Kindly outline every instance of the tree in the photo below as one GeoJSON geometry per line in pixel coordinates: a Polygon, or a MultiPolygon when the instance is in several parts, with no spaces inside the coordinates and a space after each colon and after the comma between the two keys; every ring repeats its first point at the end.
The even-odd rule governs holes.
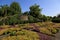
{"type": "Polygon", "coordinates": [[[59,23],[60,23],[60,18],[55,16],[52,18],[52,22],[59,23]]]}
{"type": "Polygon", "coordinates": [[[9,9],[8,5],[3,5],[5,6],[1,6],[0,11],[2,13],[0,13],[2,17],[7,16],[8,13],[7,12],[8,8],[9,9]]]}
{"type": "Polygon", "coordinates": [[[0,17],[2,17],[2,8],[0,8],[0,17]]]}
{"type": "Polygon", "coordinates": [[[29,15],[29,12],[27,11],[22,14],[24,15],[29,15]]]}
{"type": "Polygon", "coordinates": [[[1,5],[0,12],[0,16],[4,17],[7,16],[14,15],[15,13],[19,13],[13,10],[7,5],[3,5],[2,7],[1,5]]]}
{"type": "Polygon", "coordinates": [[[21,9],[18,3],[17,2],[13,2],[13,4],[12,2],[10,6],[11,10],[13,10],[18,13],[21,13],[21,9]]]}
{"type": "Polygon", "coordinates": [[[51,21],[52,19],[52,17],[50,16],[45,16],[47,17],[47,21],[51,21]]]}
{"type": "Polygon", "coordinates": [[[58,17],[54,16],[51,18],[54,19],[58,17]]]}
{"type": "Polygon", "coordinates": [[[40,6],[36,4],[31,6],[30,7],[30,15],[32,15],[34,17],[38,18],[39,15],[41,15],[41,8],[38,7],[40,6]]]}
{"type": "Polygon", "coordinates": [[[57,17],[60,18],[60,14],[58,14],[57,17]]]}
{"type": "Polygon", "coordinates": [[[43,15],[42,14],[42,19],[43,21],[47,21],[47,16],[43,15]]]}
{"type": "Polygon", "coordinates": [[[34,22],[34,17],[30,15],[28,17],[29,21],[28,22],[30,23],[34,22]]]}

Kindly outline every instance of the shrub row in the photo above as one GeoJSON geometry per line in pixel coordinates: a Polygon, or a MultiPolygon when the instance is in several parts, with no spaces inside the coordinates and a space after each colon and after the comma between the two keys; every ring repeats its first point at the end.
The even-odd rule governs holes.
{"type": "Polygon", "coordinates": [[[60,18],[55,18],[51,20],[53,21],[51,22],[60,23],[60,18]]]}

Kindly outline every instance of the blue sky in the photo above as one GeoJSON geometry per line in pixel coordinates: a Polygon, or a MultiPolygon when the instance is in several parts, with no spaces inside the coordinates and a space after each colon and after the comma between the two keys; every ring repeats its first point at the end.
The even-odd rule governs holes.
{"type": "Polygon", "coordinates": [[[35,4],[35,3],[41,6],[39,7],[42,8],[42,14],[44,14],[48,16],[54,16],[60,13],[60,0],[0,0],[0,5],[5,5],[6,4],[10,5],[11,3],[15,1],[19,3],[21,7],[23,12],[28,11],[29,11],[29,8],[30,6],[35,4]]]}

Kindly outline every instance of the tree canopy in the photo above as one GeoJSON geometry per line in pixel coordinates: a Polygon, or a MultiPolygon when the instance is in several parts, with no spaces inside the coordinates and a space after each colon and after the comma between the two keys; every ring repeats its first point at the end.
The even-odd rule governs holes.
{"type": "Polygon", "coordinates": [[[35,5],[30,6],[30,15],[34,16],[32,17],[37,17],[41,14],[41,10],[43,9],[39,8],[39,5],[35,4],[35,5]]]}
{"type": "Polygon", "coordinates": [[[22,23],[26,23],[31,22],[29,23],[33,22],[31,23],[35,22],[39,22],[44,21],[42,22],[49,21],[56,22],[60,22],[60,14],[58,14],[58,15],[53,17],[49,16],[47,16],[41,13],[42,10],[39,5],[35,4],[29,7],[30,11],[22,12],[20,4],[16,2],[13,2],[9,5],[11,6],[6,5],[0,6],[0,25],[1,25],[5,24],[10,25],[22,23]],[[28,20],[26,21],[24,20],[23,22],[20,17],[22,16],[20,15],[24,15],[28,16],[28,20]]]}
{"type": "Polygon", "coordinates": [[[20,3],[14,2],[12,4],[11,2],[10,8],[13,10],[21,13],[21,8],[19,4],[20,3]]]}

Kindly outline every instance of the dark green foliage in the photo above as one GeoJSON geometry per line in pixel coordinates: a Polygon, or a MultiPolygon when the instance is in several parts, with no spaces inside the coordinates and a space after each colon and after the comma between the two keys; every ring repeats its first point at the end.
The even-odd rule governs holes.
{"type": "Polygon", "coordinates": [[[57,17],[60,18],[60,14],[58,14],[57,17]]]}
{"type": "Polygon", "coordinates": [[[0,25],[3,25],[3,21],[0,21],[0,25]]]}
{"type": "Polygon", "coordinates": [[[29,15],[29,12],[27,11],[22,14],[24,15],[29,15]]]}
{"type": "Polygon", "coordinates": [[[18,3],[17,2],[13,2],[10,6],[6,5],[1,6],[0,9],[0,18],[4,18],[0,21],[0,25],[6,24],[7,25],[11,25],[20,23],[20,21],[19,17],[21,14],[21,9],[18,3]],[[7,18],[6,19],[6,17],[7,17],[7,18]]]}
{"type": "Polygon", "coordinates": [[[3,5],[5,6],[1,6],[0,11],[0,16],[4,17],[7,16],[8,12],[7,14],[8,6],[9,5],[3,5]]]}
{"type": "Polygon", "coordinates": [[[0,17],[2,17],[2,8],[0,8],[0,17]]]}
{"type": "Polygon", "coordinates": [[[44,22],[47,21],[47,17],[44,15],[42,15],[42,19],[44,22]]]}
{"type": "Polygon", "coordinates": [[[59,23],[60,23],[60,18],[58,14],[57,18],[55,15],[52,19],[52,22],[59,23]]]}
{"type": "Polygon", "coordinates": [[[5,18],[5,24],[11,25],[18,24],[20,19],[19,18],[18,19],[19,15],[15,15],[10,17],[9,16],[6,20],[5,18]]]}
{"type": "Polygon", "coordinates": [[[10,33],[11,32],[7,31],[2,34],[2,35],[6,35],[10,33]]]}
{"type": "Polygon", "coordinates": [[[11,9],[20,13],[21,13],[21,9],[19,4],[17,2],[13,2],[10,6],[11,9]]]}
{"type": "Polygon", "coordinates": [[[28,23],[28,21],[20,20],[20,22],[18,23],[23,24],[28,23]]]}
{"type": "Polygon", "coordinates": [[[29,18],[29,23],[35,22],[34,21],[34,17],[29,15],[28,20],[29,18]]]}
{"type": "Polygon", "coordinates": [[[21,12],[21,8],[19,4],[17,2],[13,2],[13,4],[12,2],[10,6],[6,5],[1,6],[0,9],[0,25],[6,24],[7,25],[13,25],[18,24],[31,23],[41,22],[50,21],[60,23],[60,14],[57,15],[57,18],[55,15],[54,17],[42,15],[41,13],[42,9],[38,6],[40,5],[35,5],[37,4],[30,6],[30,11],[27,11],[23,13],[21,12]],[[27,21],[23,20],[20,19],[21,15],[27,15],[28,16],[28,20],[27,21]],[[1,21],[1,19],[2,19],[2,20],[1,21]]]}
{"type": "Polygon", "coordinates": [[[16,35],[16,31],[12,31],[11,33],[10,31],[10,36],[15,36],[16,35]]]}
{"type": "Polygon", "coordinates": [[[56,18],[51,20],[53,21],[51,22],[60,23],[60,18],[56,18]]]}
{"type": "Polygon", "coordinates": [[[30,7],[30,15],[31,15],[36,18],[41,14],[41,7],[40,9],[38,4],[37,6],[36,4],[30,7]]]}
{"type": "Polygon", "coordinates": [[[42,22],[42,20],[38,20],[40,19],[34,17],[30,15],[29,14],[28,20],[29,18],[28,22],[31,23],[42,22]]]}

